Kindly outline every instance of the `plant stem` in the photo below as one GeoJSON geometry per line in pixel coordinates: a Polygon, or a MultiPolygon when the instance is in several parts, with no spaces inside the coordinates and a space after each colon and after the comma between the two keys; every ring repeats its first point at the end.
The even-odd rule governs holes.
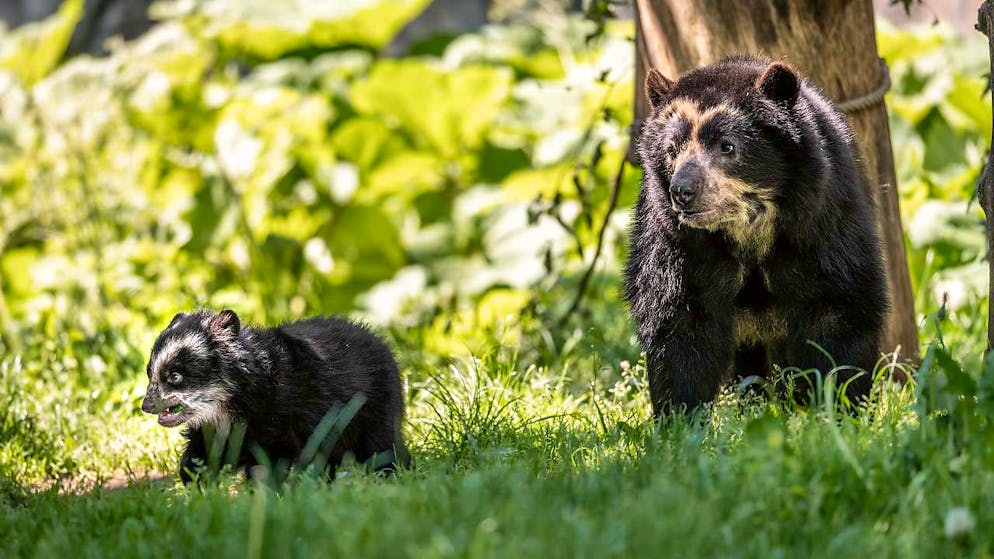
{"type": "Polygon", "coordinates": [[[559,320],[560,325],[565,324],[569,318],[579,307],[584,297],[594,270],[602,253],[605,233],[613,213],[616,208],[627,158],[622,155],[618,169],[612,184],[609,205],[604,215],[599,232],[594,254],[590,264],[581,278],[577,292],[570,307],[559,320]]]}

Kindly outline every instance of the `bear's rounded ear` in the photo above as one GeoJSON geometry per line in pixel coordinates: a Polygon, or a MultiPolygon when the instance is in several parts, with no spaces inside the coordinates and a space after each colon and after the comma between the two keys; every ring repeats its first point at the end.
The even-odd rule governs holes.
{"type": "Polygon", "coordinates": [[[172,327],[176,325],[179,321],[187,316],[187,313],[182,312],[178,312],[172,319],[167,327],[167,329],[172,327]]]}
{"type": "Polygon", "coordinates": [[[229,309],[225,309],[213,317],[210,322],[210,330],[217,332],[227,332],[233,335],[237,335],[240,330],[240,320],[236,313],[229,309]]]}
{"type": "Polygon", "coordinates": [[[650,104],[650,109],[656,109],[663,103],[673,88],[674,82],[667,78],[655,68],[651,68],[646,77],[645,88],[645,92],[650,104]]]}
{"type": "Polygon", "coordinates": [[[791,106],[796,102],[800,88],[800,78],[794,69],[787,65],[779,62],[771,63],[758,79],[755,86],[756,90],[769,99],[777,103],[783,103],[791,106]]]}

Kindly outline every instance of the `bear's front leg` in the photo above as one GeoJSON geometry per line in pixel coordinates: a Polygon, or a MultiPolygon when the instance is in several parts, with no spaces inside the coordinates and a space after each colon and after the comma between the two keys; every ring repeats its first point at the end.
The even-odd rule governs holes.
{"type": "Polygon", "coordinates": [[[201,429],[197,428],[184,433],[185,436],[188,440],[187,445],[180,458],[179,471],[180,478],[185,485],[193,480],[193,475],[206,465],[207,461],[207,451],[203,433],[201,429]]]}
{"type": "Polygon", "coordinates": [[[704,316],[697,313],[686,313],[688,315],[671,320],[658,331],[652,343],[645,344],[650,393],[655,418],[677,409],[691,410],[714,399],[722,386],[728,380],[734,358],[733,334],[730,316],[704,316]]]}

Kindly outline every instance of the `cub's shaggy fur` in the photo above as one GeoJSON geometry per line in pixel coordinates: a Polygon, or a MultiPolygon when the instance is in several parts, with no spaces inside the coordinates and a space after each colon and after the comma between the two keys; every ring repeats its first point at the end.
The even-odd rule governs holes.
{"type": "Polygon", "coordinates": [[[160,424],[169,427],[185,424],[188,443],[180,461],[180,475],[186,483],[200,467],[228,462],[249,469],[263,459],[275,466],[301,465],[302,460],[327,466],[330,476],[347,454],[378,469],[407,465],[408,456],[400,434],[404,410],[400,372],[386,343],[366,329],[341,318],[327,317],[311,318],[272,328],[243,328],[237,315],[229,309],[216,314],[206,310],[178,314],[155,342],[147,369],[149,384],[141,409],[157,416],[160,424]]]}
{"type": "Polygon", "coordinates": [[[691,408],[712,400],[733,374],[766,376],[773,364],[828,373],[836,366],[810,341],[822,347],[840,367],[838,371],[839,383],[849,383],[845,393],[855,402],[865,397],[872,383],[867,372],[874,368],[887,306],[886,283],[872,200],[867,192],[851,132],[845,118],[819,90],[789,66],[759,58],[733,58],[691,71],[674,83],[652,69],[645,85],[652,110],[637,145],[644,169],[643,184],[634,213],[625,292],[648,363],[651,400],[657,416],[675,405],[691,408]]]}

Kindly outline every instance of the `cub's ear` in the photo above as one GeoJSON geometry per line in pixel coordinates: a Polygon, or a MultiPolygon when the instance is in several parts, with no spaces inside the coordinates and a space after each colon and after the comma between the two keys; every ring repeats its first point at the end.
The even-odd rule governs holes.
{"type": "Polygon", "coordinates": [[[167,327],[167,329],[172,327],[176,325],[179,321],[187,316],[187,313],[181,312],[175,315],[172,319],[167,327]]]}
{"type": "Polygon", "coordinates": [[[645,88],[645,92],[650,104],[650,109],[655,109],[662,105],[666,98],[672,90],[674,82],[667,78],[660,72],[654,68],[651,68],[646,77],[645,88]]]}
{"type": "Polygon", "coordinates": [[[756,82],[755,89],[772,101],[793,106],[799,94],[800,86],[800,78],[794,69],[782,63],[776,62],[770,64],[756,82]]]}
{"type": "Polygon", "coordinates": [[[226,332],[232,335],[237,335],[240,331],[240,320],[236,313],[229,309],[225,309],[213,317],[210,321],[210,330],[216,332],[226,332]]]}

